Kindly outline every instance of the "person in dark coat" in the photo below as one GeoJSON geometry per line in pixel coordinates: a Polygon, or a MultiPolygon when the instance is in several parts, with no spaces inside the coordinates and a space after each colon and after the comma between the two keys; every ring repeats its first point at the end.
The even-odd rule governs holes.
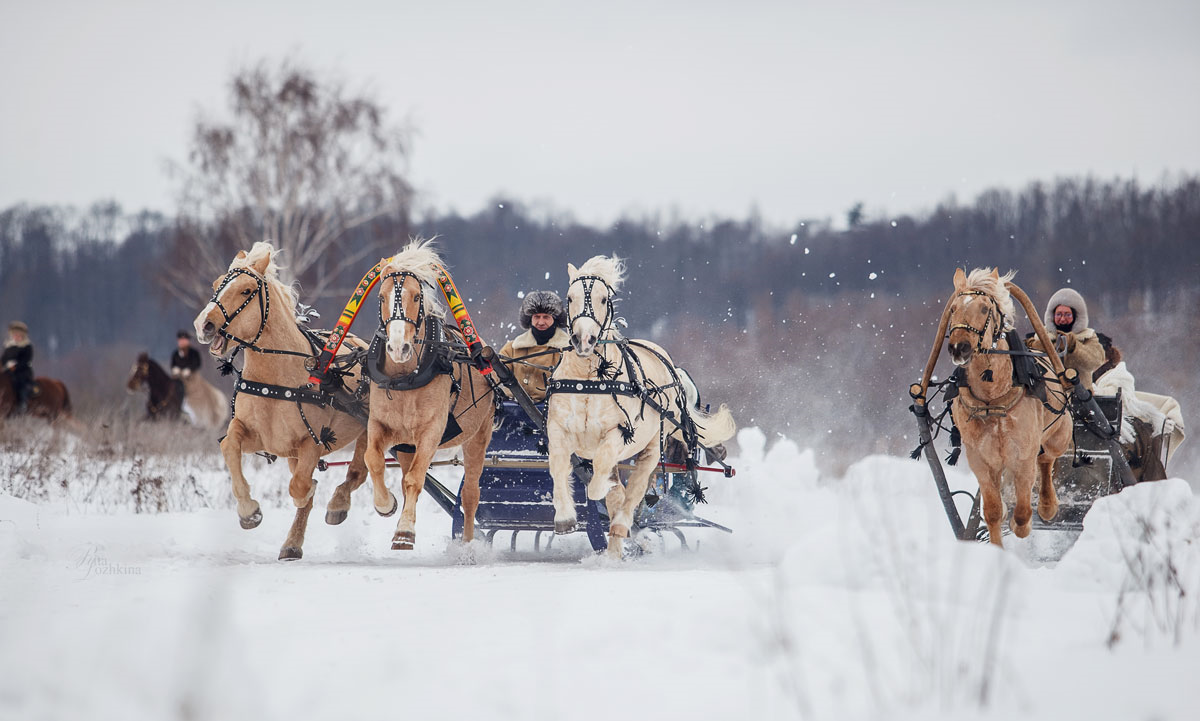
{"type": "Polygon", "coordinates": [[[196,349],[192,347],[190,334],[183,329],[177,332],[177,350],[171,355],[170,368],[170,374],[176,378],[186,378],[192,373],[198,371],[201,366],[201,355],[196,349]]]}
{"type": "Polygon", "coordinates": [[[569,337],[565,330],[567,323],[566,309],[560,297],[554,291],[538,290],[526,294],[520,308],[519,319],[521,327],[528,330],[506,343],[501,350],[501,356],[518,360],[533,356],[528,362],[511,364],[512,372],[534,403],[545,400],[548,371],[542,368],[554,368],[562,357],[557,350],[569,345],[569,337]]]}
{"type": "Polygon", "coordinates": [[[10,373],[17,401],[16,412],[23,413],[27,411],[34,384],[34,376],[32,368],[33,348],[30,342],[26,324],[20,321],[12,321],[9,326],[8,338],[3,353],[0,357],[0,366],[10,373]]]}

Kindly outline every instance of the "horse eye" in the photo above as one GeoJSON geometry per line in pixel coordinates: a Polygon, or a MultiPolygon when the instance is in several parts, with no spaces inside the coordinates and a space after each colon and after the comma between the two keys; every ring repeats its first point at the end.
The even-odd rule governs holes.
{"type": "Polygon", "coordinates": [[[253,289],[246,289],[242,291],[242,295],[247,296],[251,295],[253,291],[251,290],[253,289]]]}

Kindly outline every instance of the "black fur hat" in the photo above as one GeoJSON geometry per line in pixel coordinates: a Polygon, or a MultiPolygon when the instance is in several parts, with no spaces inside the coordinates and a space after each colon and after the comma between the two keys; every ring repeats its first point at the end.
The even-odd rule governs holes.
{"type": "Polygon", "coordinates": [[[552,291],[541,290],[528,293],[523,300],[520,311],[520,324],[522,328],[530,329],[532,315],[539,313],[545,313],[554,317],[556,326],[565,328],[567,324],[566,310],[560,297],[552,291]]]}

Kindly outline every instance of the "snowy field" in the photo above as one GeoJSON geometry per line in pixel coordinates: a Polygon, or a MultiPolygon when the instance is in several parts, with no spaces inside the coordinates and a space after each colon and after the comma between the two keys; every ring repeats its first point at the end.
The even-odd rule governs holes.
{"type": "MultiPolygon", "coordinates": [[[[243,532],[229,503],[226,476],[212,459],[162,471],[167,478],[189,477],[186,503],[170,483],[115,500],[102,489],[58,484],[29,501],[0,493],[0,719],[235,719],[331,718],[502,719],[721,719],[864,718],[1195,719],[1200,696],[1200,502],[1181,478],[1137,487],[1096,503],[1076,544],[1053,568],[1027,560],[1045,539],[1007,540],[1009,551],[953,541],[925,463],[883,456],[864,457],[841,478],[820,478],[812,454],[789,441],[744,429],[735,479],[709,479],[710,504],[700,512],[736,532],[690,531],[698,550],[685,554],[672,538],[639,558],[615,564],[592,555],[581,533],[556,542],[551,552],[535,552],[528,536],[511,552],[503,533],[494,548],[449,544],[450,519],[426,498],[419,509],[417,550],[406,554],[387,550],[395,520],[376,517],[365,485],[344,525],[328,528],[314,511],[301,562],[275,561],[292,515],[283,495],[285,469],[257,465],[250,478],[266,518],[258,529],[243,532]],[[133,513],[133,503],[179,509],[161,513],[133,513]]],[[[10,474],[42,466],[9,455],[0,464],[10,474]]],[[[339,477],[330,472],[317,491],[323,505],[339,477]]],[[[33,487],[18,475],[5,481],[8,490],[33,487]]],[[[952,468],[960,488],[974,484],[967,472],[952,468]]],[[[70,473],[70,459],[56,459],[57,473],[70,473]]],[[[131,473],[113,466],[114,487],[131,473]]]]}

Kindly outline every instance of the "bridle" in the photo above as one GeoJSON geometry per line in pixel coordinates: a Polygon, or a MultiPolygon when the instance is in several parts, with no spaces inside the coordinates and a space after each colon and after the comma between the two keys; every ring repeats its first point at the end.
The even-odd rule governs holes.
{"type": "Polygon", "coordinates": [[[220,310],[225,320],[222,326],[216,330],[216,333],[242,346],[258,351],[263,351],[257,345],[267,325],[270,306],[269,288],[266,280],[246,268],[235,268],[230,270],[215,291],[210,301],[220,310]],[[228,328],[235,318],[253,301],[257,296],[260,312],[260,324],[254,338],[248,341],[228,332],[228,328]],[[239,275],[246,275],[256,282],[256,289],[244,291],[245,299],[231,314],[220,300],[221,292],[239,275]]]}
{"type": "Polygon", "coordinates": [[[579,313],[569,317],[567,327],[573,331],[575,321],[581,318],[587,318],[593,320],[600,328],[598,336],[602,336],[604,332],[612,327],[613,318],[615,314],[614,295],[613,289],[604,278],[597,275],[581,275],[571,281],[570,285],[577,283],[583,283],[583,307],[579,313]],[[608,292],[608,296],[604,304],[608,311],[603,323],[596,317],[595,308],[592,298],[592,292],[597,281],[604,285],[608,292]]]}
{"type": "Polygon", "coordinates": [[[393,286],[393,302],[390,316],[385,319],[383,315],[382,303],[379,308],[380,324],[381,333],[385,335],[391,322],[400,321],[413,325],[415,334],[420,328],[425,316],[424,289],[421,281],[416,274],[410,271],[395,271],[382,276],[381,280],[392,278],[398,279],[393,286]],[[402,300],[402,293],[405,280],[410,277],[417,281],[418,289],[417,293],[418,309],[417,316],[415,320],[407,316],[404,310],[402,300]]]}
{"type": "Polygon", "coordinates": [[[966,323],[958,323],[951,325],[947,331],[947,339],[954,330],[965,330],[976,335],[977,340],[974,352],[981,354],[991,354],[996,348],[1000,334],[1003,330],[1003,314],[1000,310],[998,302],[993,296],[983,291],[962,291],[956,295],[961,296],[983,296],[990,304],[986,318],[980,329],[966,323]],[[983,347],[989,328],[994,323],[995,327],[992,333],[991,347],[987,350],[983,347]]]}

